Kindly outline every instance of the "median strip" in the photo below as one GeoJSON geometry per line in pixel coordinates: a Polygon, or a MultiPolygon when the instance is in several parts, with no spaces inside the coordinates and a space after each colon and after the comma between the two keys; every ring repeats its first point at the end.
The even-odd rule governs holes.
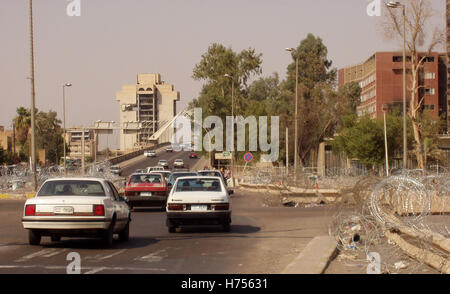
{"type": "Polygon", "coordinates": [[[337,251],[337,244],[336,240],[332,237],[328,236],[317,236],[309,242],[303,250],[282,272],[282,274],[323,274],[329,263],[337,251]]]}

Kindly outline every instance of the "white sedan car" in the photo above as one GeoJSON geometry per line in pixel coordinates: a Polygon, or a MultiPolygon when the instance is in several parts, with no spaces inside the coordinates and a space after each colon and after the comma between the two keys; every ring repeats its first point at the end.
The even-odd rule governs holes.
{"type": "Polygon", "coordinates": [[[174,168],[184,168],[184,161],[181,159],[176,159],[173,164],[174,168]]]}
{"type": "Polygon", "coordinates": [[[195,176],[191,177],[181,177],[177,179],[168,197],[166,209],[167,216],[166,225],[167,223],[169,233],[174,233],[177,227],[188,225],[201,225],[206,224],[221,225],[226,232],[230,232],[231,216],[231,208],[230,197],[226,188],[221,178],[217,177],[204,177],[195,176]]]}
{"type": "Polygon", "coordinates": [[[57,242],[63,237],[100,237],[106,247],[111,247],[113,239],[113,234],[118,234],[120,240],[125,241],[129,240],[129,227],[131,219],[131,213],[125,198],[120,197],[114,185],[109,180],[90,178],[60,178],[47,180],[41,187],[35,197],[27,200],[24,207],[24,215],[22,219],[23,228],[29,230],[29,245],[39,245],[42,236],[50,236],[52,241],[57,242]]]}

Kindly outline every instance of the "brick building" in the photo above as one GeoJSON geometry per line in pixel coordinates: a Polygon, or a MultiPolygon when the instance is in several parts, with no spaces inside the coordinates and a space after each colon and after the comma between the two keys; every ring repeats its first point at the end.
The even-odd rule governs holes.
{"type": "MultiPolygon", "coordinates": [[[[379,118],[383,116],[382,108],[383,104],[388,104],[392,107],[398,105],[401,109],[403,101],[403,56],[402,52],[377,52],[363,63],[338,70],[338,77],[339,86],[352,82],[357,82],[362,89],[361,98],[361,103],[357,110],[359,116],[367,114],[374,118],[379,118]]],[[[448,107],[446,90],[447,86],[446,67],[446,55],[434,52],[428,55],[424,53],[419,54],[418,58],[426,57],[422,68],[419,73],[420,97],[425,97],[422,108],[429,111],[435,117],[442,115],[446,116],[448,107]]],[[[410,66],[411,56],[406,56],[407,82],[407,107],[409,110],[410,92],[408,89],[411,83],[411,75],[410,66]]]]}

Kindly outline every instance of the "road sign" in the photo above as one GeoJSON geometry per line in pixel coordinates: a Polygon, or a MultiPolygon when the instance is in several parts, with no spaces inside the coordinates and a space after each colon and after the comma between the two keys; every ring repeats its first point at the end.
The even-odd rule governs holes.
{"type": "Polygon", "coordinates": [[[232,158],[232,156],[230,152],[223,152],[221,153],[216,153],[215,155],[215,159],[218,160],[231,160],[232,158]]]}
{"type": "Polygon", "coordinates": [[[249,152],[244,155],[244,160],[248,163],[250,163],[253,159],[254,158],[252,153],[249,152]]]}

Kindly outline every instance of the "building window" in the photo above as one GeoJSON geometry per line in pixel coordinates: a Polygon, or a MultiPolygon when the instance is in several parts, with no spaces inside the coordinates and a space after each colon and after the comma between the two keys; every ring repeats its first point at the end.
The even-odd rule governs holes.
{"type": "Polygon", "coordinates": [[[435,109],[435,105],[423,105],[423,107],[421,107],[425,110],[434,110],[435,109]]]}
{"type": "MultiPolygon", "coordinates": [[[[393,56],[393,62],[403,62],[403,56],[393,56]]],[[[411,62],[411,56],[406,56],[406,60],[407,62],[411,62]]]]}
{"type": "Polygon", "coordinates": [[[426,79],[435,79],[435,73],[433,72],[427,72],[423,74],[423,78],[426,79]]]}
{"type": "Polygon", "coordinates": [[[427,56],[429,57],[425,57],[424,62],[429,63],[431,63],[435,61],[434,57],[432,56],[427,56]]]}
{"type": "Polygon", "coordinates": [[[424,90],[424,94],[427,95],[435,95],[435,89],[433,88],[425,88],[424,90]]]}

